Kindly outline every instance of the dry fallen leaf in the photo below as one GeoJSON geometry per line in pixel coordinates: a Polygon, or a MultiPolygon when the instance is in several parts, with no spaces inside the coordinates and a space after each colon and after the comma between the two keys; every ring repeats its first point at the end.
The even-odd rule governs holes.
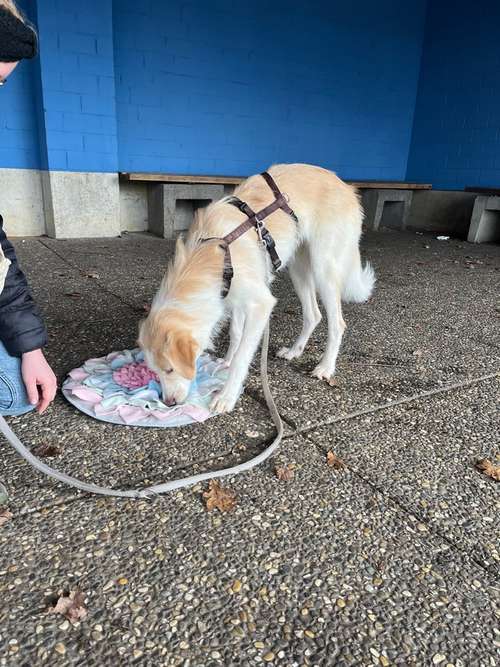
{"type": "Polygon", "coordinates": [[[34,455],[40,458],[50,458],[55,457],[61,454],[61,450],[55,445],[51,445],[46,443],[42,443],[42,444],[36,447],[33,451],[34,455]]]}
{"type": "Polygon", "coordinates": [[[0,508],[0,527],[1,527],[11,519],[13,515],[10,511],[4,508],[0,508]]]}
{"type": "Polygon", "coordinates": [[[328,466],[332,467],[335,469],[339,470],[345,467],[345,465],[343,461],[339,458],[331,451],[329,451],[326,457],[328,466]]]}
{"type": "Polygon", "coordinates": [[[96,272],[89,272],[85,274],[82,274],[89,278],[95,279],[99,279],[100,277],[100,275],[96,272]]]}
{"type": "Polygon", "coordinates": [[[203,495],[206,500],[206,505],[208,512],[215,508],[222,512],[226,512],[232,510],[236,504],[236,493],[230,489],[221,486],[217,480],[210,480],[208,491],[204,492],[203,495]]]}
{"type": "Polygon", "coordinates": [[[294,470],[288,463],[283,466],[277,466],[275,470],[276,475],[279,480],[286,481],[291,481],[294,477],[294,470]]]}
{"type": "Polygon", "coordinates": [[[78,590],[67,592],[65,592],[60,595],[55,605],[55,606],[47,608],[46,613],[56,613],[64,616],[73,624],[85,619],[88,613],[86,608],[84,605],[84,596],[82,592],[78,590]]]}
{"type": "Polygon", "coordinates": [[[497,481],[500,481],[500,466],[495,466],[492,462],[487,459],[481,459],[476,462],[476,468],[491,478],[497,481]]]}

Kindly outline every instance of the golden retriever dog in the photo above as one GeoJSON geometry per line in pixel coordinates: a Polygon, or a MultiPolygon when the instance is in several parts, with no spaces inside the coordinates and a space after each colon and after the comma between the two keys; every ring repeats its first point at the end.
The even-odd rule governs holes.
{"type": "MultiPolygon", "coordinates": [[[[230,343],[225,360],[229,367],[228,378],[222,391],[214,396],[211,409],[220,413],[232,410],[242,390],[248,370],[276,301],[270,290],[272,267],[267,253],[253,227],[230,245],[234,276],[226,299],[221,296],[224,250],[216,240],[201,243],[204,238],[223,237],[245,220],[246,216],[225,198],[198,210],[185,242],[181,238],[177,242],[175,257],[155,296],[148,316],[140,325],[138,342],[144,352],[146,362],[158,375],[161,381],[163,400],[170,405],[184,402],[196,373],[196,358],[211,344],[222,323],[230,317],[230,343]]],[[[327,169],[305,164],[279,164],[268,170],[298,218],[298,223],[280,208],[263,221],[275,241],[278,254],[291,279],[301,303],[303,319],[301,332],[293,344],[280,350],[277,355],[289,360],[301,355],[311,334],[322,318],[316,298],[319,293],[328,321],[328,336],[324,354],[311,375],[328,381],[333,375],[345,325],[342,315],[341,301],[364,302],[370,297],[375,281],[374,272],[368,263],[362,268],[359,250],[363,213],[356,190],[327,169]]],[[[254,174],[237,187],[234,194],[256,211],[261,210],[276,198],[262,176],[254,174]]]]}

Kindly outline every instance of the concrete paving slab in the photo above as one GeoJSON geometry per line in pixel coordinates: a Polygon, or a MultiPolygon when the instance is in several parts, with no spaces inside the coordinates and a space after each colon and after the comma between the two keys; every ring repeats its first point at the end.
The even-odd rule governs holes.
{"type": "Polygon", "coordinates": [[[60,241],[49,239],[44,242],[48,247],[62,256],[69,266],[77,267],[83,274],[98,274],[97,284],[126,302],[133,307],[139,309],[145,304],[150,303],[159,285],[174,251],[175,243],[147,234],[128,234],[119,239],[108,239],[104,242],[95,240],[76,240],[66,241],[61,248],[60,241]]]}
{"type": "MultiPolygon", "coordinates": [[[[374,237],[368,238],[366,253],[374,263],[378,280],[375,294],[370,303],[344,306],[347,327],[339,357],[336,378],[338,386],[332,387],[308,376],[322,355],[326,340],[326,322],[322,322],[313,335],[302,357],[291,362],[270,358],[270,380],[280,409],[289,421],[299,427],[319,423],[326,416],[347,414],[363,407],[369,407],[468,378],[484,375],[500,368],[500,328],[498,295],[500,291],[500,253],[492,245],[485,250],[479,264],[463,265],[463,248],[431,239],[424,244],[415,234],[381,234],[386,245],[377,246],[374,237]],[[430,251],[424,245],[434,248],[431,260],[424,260],[430,251]],[[458,264],[453,263],[458,255],[462,258],[458,264]]],[[[271,324],[271,356],[284,345],[289,346],[300,329],[300,307],[288,278],[277,280],[275,291],[279,299],[271,324]]],[[[248,386],[257,395],[258,379],[256,370],[250,375],[248,386]]]]}
{"type": "Polygon", "coordinates": [[[69,371],[79,366],[88,359],[106,355],[111,352],[137,347],[138,323],[139,319],[138,314],[120,309],[117,312],[114,308],[109,311],[101,311],[101,319],[96,321],[92,320],[77,321],[48,325],[48,346],[46,352],[48,359],[60,381],[64,380],[69,371]]]}
{"type": "Polygon", "coordinates": [[[96,323],[109,316],[111,311],[118,318],[132,311],[128,304],[105,289],[93,276],[99,274],[91,269],[85,270],[69,264],[61,257],[45,245],[44,241],[37,239],[28,239],[23,242],[16,241],[16,252],[21,266],[27,277],[35,299],[41,310],[48,329],[61,324],[66,325],[77,322],[96,323]]]}
{"type": "Polygon", "coordinates": [[[433,665],[495,665],[493,626],[495,595],[494,583],[484,570],[439,535],[420,531],[419,520],[349,470],[331,471],[319,450],[302,437],[288,440],[280,457],[297,465],[295,478],[290,483],[277,480],[270,464],[225,482],[238,493],[237,507],[230,513],[207,512],[201,500],[202,488],[181,491],[153,504],[100,499],[82,499],[14,518],[0,530],[0,665],[50,664],[85,665],[145,664],[206,667],[241,665],[433,665]],[[78,587],[84,592],[90,616],[74,627],[62,617],[44,614],[44,609],[59,591],[78,587]]]}
{"type": "Polygon", "coordinates": [[[400,407],[319,428],[309,433],[307,437],[324,451],[332,449],[345,460],[350,469],[413,514],[418,515],[423,523],[422,530],[432,530],[460,549],[468,553],[471,558],[498,575],[500,568],[498,517],[500,509],[498,493],[495,482],[475,469],[474,464],[478,459],[489,458],[492,462],[499,453],[500,433],[499,409],[500,391],[500,379],[494,379],[400,407]]]}

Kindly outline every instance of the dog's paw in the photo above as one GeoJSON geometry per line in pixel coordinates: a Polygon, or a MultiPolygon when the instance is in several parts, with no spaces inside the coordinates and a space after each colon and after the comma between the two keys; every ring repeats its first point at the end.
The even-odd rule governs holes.
{"type": "Polygon", "coordinates": [[[278,357],[290,360],[300,357],[303,351],[303,348],[293,346],[289,348],[285,347],[281,348],[277,353],[278,357]]]}
{"type": "Polygon", "coordinates": [[[311,373],[312,376],[317,378],[324,381],[331,382],[334,374],[334,368],[333,370],[325,366],[324,367],[320,362],[311,373]]]}
{"type": "Polygon", "coordinates": [[[238,395],[234,396],[231,392],[226,392],[223,388],[223,390],[215,394],[212,400],[210,405],[210,409],[213,413],[220,414],[229,412],[233,410],[238,399],[238,395]]]}

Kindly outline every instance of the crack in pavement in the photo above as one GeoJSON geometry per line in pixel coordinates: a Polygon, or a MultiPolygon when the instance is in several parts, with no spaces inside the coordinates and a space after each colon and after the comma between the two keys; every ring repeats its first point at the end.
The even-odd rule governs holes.
{"type": "Polygon", "coordinates": [[[436,395],[456,390],[500,376],[500,370],[492,373],[473,378],[423,392],[375,406],[367,408],[345,415],[325,420],[309,426],[299,427],[295,432],[302,434],[310,432],[321,427],[330,425],[335,423],[352,419],[379,411],[388,409],[427,398],[436,395]]]}
{"type": "MultiPolygon", "coordinates": [[[[104,285],[98,280],[93,280],[93,285],[97,286],[104,292],[114,297],[121,303],[131,309],[135,312],[137,312],[137,306],[131,303],[125,299],[120,295],[113,292],[108,287],[104,285]]],[[[71,262],[64,256],[62,255],[56,250],[41,239],[38,241],[46,248],[54,254],[63,261],[66,265],[72,269],[77,271],[81,276],[82,270],[78,265],[71,262]]]]}
{"type": "MultiPolygon", "coordinates": [[[[388,492],[385,488],[374,483],[370,478],[348,464],[344,462],[345,467],[351,471],[359,480],[384,497],[389,498],[407,517],[412,517],[422,524],[426,525],[429,533],[438,537],[448,545],[453,552],[463,554],[489,577],[497,579],[498,569],[494,564],[490,565],[477,558],[464,547],[460,545],[441,531],[436,525],[432,526],[422,513],[418,513],[418,508],[404,503],[404,501],[388,492]]],[[[419,396],[411,397],[388,403],[378,407],[360,411],[346,416],[327,421],[320,425],[299,430],[319,453],[325,455],[323,448],[311,438],[310,434],[320,427],[342,421],[354,419],[360,416],[381,410],[385,410],[402,404],[427,398],[443,393],[480,383],[500,376],[500,371],[438,389],[425,392],[419,396]]]]}

